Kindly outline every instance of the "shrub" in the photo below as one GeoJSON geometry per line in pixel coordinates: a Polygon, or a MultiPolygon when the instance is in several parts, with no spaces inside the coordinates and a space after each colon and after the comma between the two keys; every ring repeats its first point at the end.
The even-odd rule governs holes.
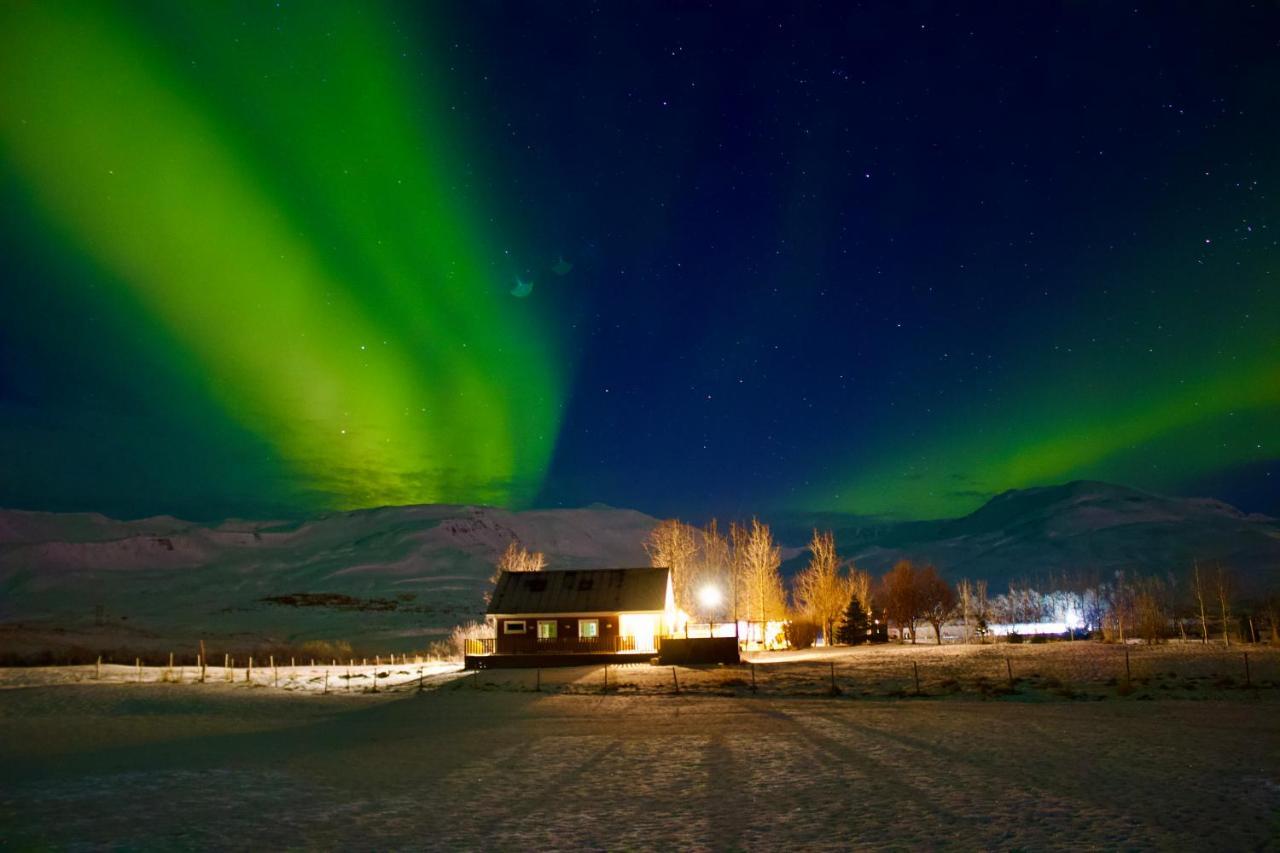
{"type": "Polygon", "coordinates": [[[1022,635],[1015,631],[1010,631],[1006,636],[1006,641],[1009,643],[1021,643],[1025,640],[1022,635]]]}
{"type": "Polygon", "coordinates": [[[300,657],[324,661],[335,660],[347,660],[356,656],[350,643],[346,641],[329,641],[313,640],[305,642],[299,646],[300,657]]]}
{"type": "Polygon", "coordinates": [[[465,654],[467,640],[492,637],[492,629],[485,623],[472,621],[462,625],[455,626],[448,637],[444,639],[431,644],[428,651],[430,655],[446,660],[461,660],[465,654]]]}
{"type": "Polygon", "coordinates": [[[784,634],[788,644],[794,649],[805,649],[813,646],[819,632],[819,627],[812,622],[801,620],[795,620],[787,623],[784,627],[784,634]]]}

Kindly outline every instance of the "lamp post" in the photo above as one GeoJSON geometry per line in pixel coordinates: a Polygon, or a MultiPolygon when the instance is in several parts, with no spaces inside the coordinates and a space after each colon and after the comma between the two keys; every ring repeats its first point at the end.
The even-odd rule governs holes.
{"type": "MultiPolygon", "coordinates": [[[[721,589],[714,584],[709,583],[700,588],[697,595],[700,607],[704,613],[713,614],[718,613],[724,599],[721,589]]],[[[709,637],[714,635],[714,623],[713,618],[709,616],[709,637]]]]}

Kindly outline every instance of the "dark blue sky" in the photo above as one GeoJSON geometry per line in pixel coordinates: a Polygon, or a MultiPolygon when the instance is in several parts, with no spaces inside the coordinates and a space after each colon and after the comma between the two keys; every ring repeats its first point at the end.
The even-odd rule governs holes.
{"type": "MultiPolygon", "coordinates": [[[[1280,69],[1274,4],[804,4],[476,4],[385,9],[400,35],[387,51],[417,54],[434,75],[430,98],[448,117],[470,205],[486,212],[499,288],[518,275],[539,280],[526,308],[557,341],[564,386],[552,451],[531,502],[543,505],[611,504],[696,517],[827,510],[904,517],[961,514],[1000,490],[1088,477],[1179,494],[1211,494],[1253,510],[1280,511],[1280,302],[1275,281],[1280,69]],[[574,270],[561,278],[546,269],[562,254],[574,270]]],[[[101,308],[76,255],[49,250],[45,223],[18,170],[9,169],[4,202],[6,274],[0,316],[0,410],[8,421],[0,502],[22,507],[216,515],[317,509],[270,441],[248,429],[199,438],[189,423],[212,404],[200,387],[174,376],[155,394],[120,353],[149,359],[124,322],[90,335],[96,355],[64,339],[101,308]],[[129,424],[84,414],[101,398],[130,398],[129,415],[148,424],[142,447],[129,424]],[[67,298],[41,295],[40,281],[52,275],[67,298]]],[[[250,3],[244,27],[269,27],[269,17],[250,3]]]]}

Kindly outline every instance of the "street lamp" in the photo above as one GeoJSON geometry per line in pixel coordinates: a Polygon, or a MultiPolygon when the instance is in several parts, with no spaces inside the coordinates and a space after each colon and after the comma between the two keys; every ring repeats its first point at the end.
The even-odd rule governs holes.
{"type": "Polygon", "coordinates": [[[698,592],[697,596],[700,605],[704,611],[717,611],[724,600],[721,590],[713,584],[706,584],[698,592]]]}

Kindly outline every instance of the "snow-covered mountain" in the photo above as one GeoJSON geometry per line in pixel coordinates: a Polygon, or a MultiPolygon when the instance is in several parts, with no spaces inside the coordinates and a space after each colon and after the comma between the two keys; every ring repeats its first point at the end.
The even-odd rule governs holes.
{"type": "MultiPolygon", "coordinates": [[[[359,650],[418,651],[459,623],[479,617],[494,560],[512,539],[547,554],[551,569],[647,564],[642,544],[656,519],[635,511],[605,507],[517,512],[475,507],[409,506],[333,514],[302,521],[229,521],[211,526],[165,517],[120,522],[99,515],[0,511],[0,654],[28,655],[48,649],[184,649],[203,637],[215,649],[321,641],[348,641],[359,650]]],[[[797,519],[779,530],[788,558],[784,574],[803,566],[808,526],[835,527],[840,553],[878,575],[903,556],[935,563],[946,577],[987,578],[994,592],[1011,578],[1043,579],[1081,571],[1103,577],[1116,570],[1183,573],[1193,560],[1220,561],[1233,572],[1243,593],[1274,588],[1280,571],[1280,522],[1211,500],[1171,498],[1104,483],[1076,482],[1003,493],[969,516],[944,521],[880,523],[826,517],[797,519]]]]}
{"type": "Polygon", "coordinates": [[[496,557],[513,539],[548,556],[550,569],[647,564],[642,544],[655,520],[636,511],[603,507],[513,512],[490,508],[447,506],[408,506],[334,514],[299,522],[228,521],[211,526],[164,517],[119,522],[100,515],[0,511],[0,653],[26,654],[50,647],[184,649],[200,638],[239,648],[314,640],[347,641],[358,647],[400,651],[421,649],[457,624],[482,615],[484,594],[496,557]]]}
{"type": "Polygon", "coordinates": [[[1271,517],[1244,513],[1218,500],[1165,497],[1122,486],[1092,481],[1077,481],[1062,485],[1009,491],[999,495],[971,514],[952,520],[852,525],[837,532],[842,554],[854,557],[859,566],[877,573],[887,570],[901,556],[933,562],[947,578],[987,578],[994,590],[1012,578],[1036,579],[1083,572],[1104,576],[1115,571],[1184,574],[1193,561],[1220,562],[1230,569],[1243,587],[1264,587],[1275,583],[1280,570],[1280,522],[1271,517]]]}

